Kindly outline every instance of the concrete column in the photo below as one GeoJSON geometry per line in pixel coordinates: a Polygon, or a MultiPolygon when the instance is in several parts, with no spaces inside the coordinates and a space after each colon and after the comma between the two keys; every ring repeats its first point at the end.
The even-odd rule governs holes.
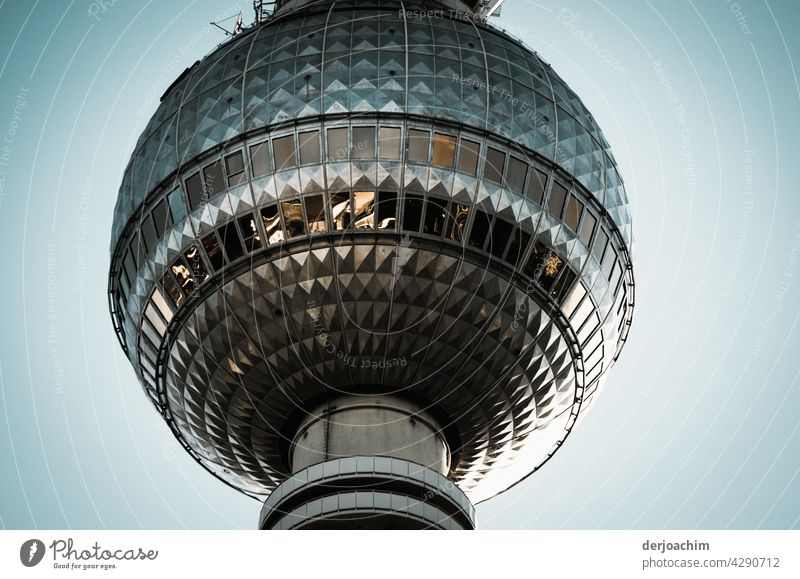
{"type": "Polygon", "coordinates": [[[336,397],[315,409],[301,424],[293,441],[290,454],[292,473],[324,461],[354,456],[387,456],[401,459],[425,466],[443,475],[447,475],[450,467],[450,451],[439,426],[431,415],[409,401],[391,396],[350,396],[336,397]]]}

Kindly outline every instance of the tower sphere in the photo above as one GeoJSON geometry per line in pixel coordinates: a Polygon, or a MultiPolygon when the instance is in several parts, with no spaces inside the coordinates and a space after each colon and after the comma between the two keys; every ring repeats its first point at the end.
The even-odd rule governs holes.
{"type": "Polygon", "coordinates": [[[146,392],[185,449],[211,473],[246,494],[266,500],[260,526],[290,529],[318,521],[364,520],[363,498],[346,485],[374,481],[369,511],[381,525],[468,528],[472,523],[471,505],[502,492],[540,467],[559,447],[593,401],[626,340],[634,304],[629,206],[613,155],[594,118],[564,81],[533,51],[478,16],[482,8],[452,0],[292,0],[232,37],[185,71],[170,86],[138,142],[124,174],[114,214],[108,298],[117,335],[146,392]],[[440,500],[411,508],[411,484],[438,489],[440,500]],[[317,482],[338,480],[333,496],[317,482]]]}

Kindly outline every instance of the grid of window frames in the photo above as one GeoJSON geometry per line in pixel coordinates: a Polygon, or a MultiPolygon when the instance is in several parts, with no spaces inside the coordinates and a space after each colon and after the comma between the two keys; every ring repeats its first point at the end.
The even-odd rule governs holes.
{"type": "MultiPolygon", "coordinates": [[[[154,376],[155,353],[174,311],[215,271],[263,247],[299,237],[347,229],[385,229],[436,237],[477,248],[513,266],[538,282],[565,311],[585,348],[592,347],[588,360],[602,350],[601,321],[586,289],[562,257],[532,238],[531,234],[480,205],[472,206],[449,199],[394,191],[344,191],[303,195],[271,204],[224,224],[204,236],[168,267],[143,314],[143,367],[154,376]]],[[[556,180],[544,169],[487,144],[483,149],[479,140],[421,128],[408,128],[404,139],[401,126],[376,125],[328,127],[323,136],[318,129],[276,136],[248,147],[250,174],[254,179],[275,171],[328,161],[371,160],[400,160],[403,150],[407,162],[449,168],[504,187],[547,208],[549,213],[563,222],[592,252],[617,298],[614,311],[620,315],[620,333],[625,323],[628,307],[622,262],[595,214],[560,180],[556,180]]],[[[247,155],[240,149],[208,163],[183,181],[185,197],[177,186],[143,217],[138,230],[123,256],[119,279],[123,294],[127,296],[139,265],[168,229],[213,196],[247,181],[247,155]]]]}

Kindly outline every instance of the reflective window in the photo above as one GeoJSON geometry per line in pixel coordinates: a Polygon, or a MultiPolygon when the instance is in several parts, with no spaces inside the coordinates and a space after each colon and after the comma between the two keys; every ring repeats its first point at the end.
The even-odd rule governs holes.
{"type": "Polygon", "coordinates": [[[451,240],[458,242],[462,242],[464,238],[466,222],[469,214],[469,206],[463,204],[451,203],[450,213],[446,230],[446,237],[451,240]]]}
{"type": "Polygon", "coordinates": [[[431,197],[427,201],[425,210],[424,225],[423,232],[432,235],[441,236],[444,229],[447,212],[448,201],[431,197]]]}
{"type": "Polygon", "coordinates": [[[238,218],[239,227],[244,244],[245,250],[247,253],[251,253],[261,247],[260,237],[255,219],[252,215],[246,215],[238,218]]]}
{"type": "Polygon", "coordinates": [[[397,193],[393,192],[381,191],[379,193],[377,211],[377,227],[381,229],[394,229],[396,226],[397,210],[397,193]]]}
{"type": "Polygon", "coordinates": [[[302,213],[302,206],[298,198],[293,200],[281,202],[281,209],[287,233],[288,240],[305,234],[305,224],[302,213]]]}
{"type": "Polygon", "coordinates": [[[400,160],[401,143],[401,129],[398,127],[380,127],[379,131],[380,139],[379,148],[380,146],[380,159],[400,160]]]}
{"type": "Polygon", "coordinates": [[[165,291],[167,296],[175,307],[180,307],[184,301],[184,297],[177,283],[171,274],[168,272],[162,277],[161,284],[165,291]]]}
{"type": "Polygon", "coordinates": [[[522,195],[526,176],[528,169],[528,164],[512,156],[509,158],[509,164],[506,179],[506,187],[517,194],[522,195]]]}
{"type": "Polygon", "coordinates": [[[181,189],[178,187],[169,194],[168,202],[172,220],[175,223],[182,221],[186,217],[187,213],[185,204],[181,189]]]}
{"type": "Polygon", "coordinates": [[[560,218],[566,197],[567,192],[565,187],[559,183],[555,182],[551,188],[550,197],[548,201],[549,213],[555,217],[560,218]]]}
{"type": "Polygon", "coordinates": [[[226,255],[229,261],[234,261],[244,255],[244,251],[233,221],[228,223],[228,224],[221,226],[218,230],[226,255]]]}
{"type": "Polygon", "coordinates": [[[610,245],[604,256],[602,264],[602,269],[607,279],[610,279],[611,273],[615,263],[616,259],[616,253],[613,248],[610,245]]]}
{"type": "Polygon", "coordinates": [[[502,219],[496,218],[491,231],[490,243],[488,249],[495,257],[502,258],[504,253],[513,229],[513,225],[502,219]]]}
{"type": "Polygon", "coordinates": [[[584,207],[582,202],[577,199],[574,195],[570,195],[567,204],[566,210],[564,216],[564,221],[569,228],[576,232],[578,229],[578,224],[584,207]]]}
{"type": "Polygon", "coordinates": [[[222,169],[222,165],[221,161],[217,161],[203,169],[203,171],[205,182],[205,190],[208,198],[210,198],[226,189],[222,169]]]}
{"type": "Polygon", "coordinates": [[[562,309],[567,317],[571,316],[577,306],[586,294],[587,293],[585,287],[580,283],[575,285],[573,289],[570,292],[562,305],[562,309]]]}
{"type": "Polygon", "coordinates": [[[589,211],[585,211],[578,233],[580,240],[588,247],[590,244],[591,239],[596,223],[596,219],[589,211]]]}
{"type": "Polygon", "coordinates": [[[276,205],[271,205],[261,209],[261,215],[263,227],[269,244],[277,243],[283,240],[284,236],[279,213],[276,205]]]}
{"type": "Polygon", "coordinates": [[[158,236],[150,215],[146,215],[140,225],[140,229],[142,233],[142,239],[145,245],[145,251],[150,252],[154,250],[158,240],[158,236]]]}
{"type": "Polygon", "coordinates": [[[123,261],[123,269],[126,276],[129,282],[135,279],[136,271],[136,266],[130,250],[128,250],[123,261]]]}
{"type": "Polygon", "coordinates": [[[517,265],[529,243],[531,235],[518,227],[514,232],[506,257],[506,261],[516,266],[517,265]]]}
{"type": "Polygon", "coordinates": [[[319,131],[317,130],[307,132],[303,132],[298,135],[299,142],[300,158],[301,165],[316,164],[320,163],[320,154],[319,131]]]}
{"type": "Polygon", "coordinates": [[[617,292],[617,287],[622,275],[622,269],[621,265],[618,260],[614,268],[613,273],[610,280],[610,286],[613,292],[617,292]]]}
{"type": "Polygon", "coordinates": [[[185,184],[190,207],[192,211],[197,208],[204,199],[203,193],[203,187],[201,177],[199,171],[186,179],[185,184]]]}
{"type": "Polygon", "coordinates": [[[542,265],[542,273],[538,281],[546,290],[550,291],[553,287],[558,276],[564,265],[564,261],[553,252],[551,250],[546,256],[542,265]]]}
{"type": "Polygon", "coordinates": [[[192,245],[184,254],[187,263],[196,282],[201,283],[209,277],[209,274],[203,261],[199,249],[196,245],[192,245]]]}
{"type": "Polygon", "coordinates": [[[242,151],[237,151],[225,157],[225,163],[226,173],[228,177],[229,186],[238,185],[246,180],[246,175],[244,171],[244,159],[242,151]]]}
{"type": "Polygon", "coordinates": [[[254,177],[259,177],[271,172],[271,165],[268,147],[268,142],[264,142],[250,147],[250,152],[252,173],[254,177]]]}
{"type": "Polygon", "coordinates": [[[504,171],[505,159],[505,153],[490,147],[488,147],[484,166],[484,179],[500,184],[501,182],[504,171]]]}
{"type": "Polygon", "coordinates": [[[171,271],[182,290],[187,296],[191,295],[196,285],[190,269],[183,259],[184,258],[180,258],[174,262],[170,268],[171,271]]]}
{"type": "Polygon", "coordinates": [[[489,231],[491,221],[491,217],[482,210],[476,210],[475,212],[474,219],[468,240],[470,246],[478,248],[482,248],[489,231]]]}
{"type": "Polygon", "coordinates": [[[534,168],[529,178],[525,194],[529,198],[541,206],[546,188],[547,180],[547,175],[538,169],[534,168]]]}
{"type": "Polygon", "coordinates": [[[447,135],[439,133],[434,133],[433,144],[433,155],[432,164],[450,168],[454,167],[455,155],[455,148],[456,140],[454,136],[447,135]]]}
{"type": "Polygon", "coordinates": [[[215,232],[213,231],[202,239],[202,243],[207,256],[212,267],[215,271],[221,269],[224,264],[224,257],[221,248],[221,246],[215,232]]]}
{"type": "Polygon", "coordinates": [[[408,132],[408,149],[407,160],[410,162],[417,162],[428,163],[429,138],[429,132],[415,129],[410,129],[408,132]]]}
{"type": "Polygon", "coordinates": [[[376,136],[375,127],[353,127],[352,157],[356,159],[375,159],[376,136]]]}
{"type": "Polygon", "coordinates": [[[348,153],[349,149],[348,144],[348,128],[332,128],[327,130],[327,159],[330,161],[340,161],[348,158],[348,153]]]}
{"type": "Polygon", "coordinates": [[[310,234],[317,233],[321,233],[327,231],[325,216],[323,197],[321,194],[309,196],[304,198],[308,229],[310,234]]]}
{"type": "Polygon", "coordinates": [[[538,280],[541,276],[544,270],[546,260],[552,253],[547,247],[540,242],[536,240],[530,256],[523,269],[526,274],[534,280],[538,280]]]}
{"type": "Polygon", "coordinates": [[[161,291],[157,287],[154,291],[152,298],[152,302],[154,303],[158,310],[166,321],[167,323],[172,319],[173,315],[173,311],[161,291]]]}
{"type": "Polygon", "coordinates": [[[402,223],[403,230],[416,232],[419,231],[423,208],[423,199],[421,196],[413,195],[407,195],[404,203],[404,207],[402,223]]]}
{"type": "Polygon", "coordinates": [[[164,233],[172,224],[168,208],[166,199],[162,199],[155,207],[152,213],[152,217],[158,237],[162,237],[164,233]]]}
{"type": "Polygon", "coordinates": [[[291,134],[286,136],[277,138],[272,140],[274,159],[274,165],[277,170],[287,169],[296,165],[295,141],[294,136],[295,135],[291,134]]]}
{"type": "Polygon", "coordinates": [[[477,166],[480,149],[480,144],[463,138],[460,141],[458,161],[458,171],[464,172],[469,174],[475,176],[477,172],[477,166]]]}
{"type": "Polygon", "coordinates": [[[335,229],[342,230],[349,228],[352,217],[352,213],[350,207],[350,197],[349,192],[338,192],[330,195],[331,203],[331,213],[335,229]]]}
{"type": "Polygon", "coordinates": [[[592,249],[592,254],[598,262],[602,262],[602,257],[608,241],[608,235],[600,228],[594,242],[592,249]]]}
{"type": "Polygon", "coordinates": [[[560,303],[565,297],[573,285],[578,275],[568,266],[562,268],[561,274],[552,286],[551,293],[556,302],[560,303]]]}
{"type": "Polygon", "coordinates": [[[353,192],[354,221],[354,226],[356,229],[373,228],[375,215],[374,216],[375,192],[353,192]]]}

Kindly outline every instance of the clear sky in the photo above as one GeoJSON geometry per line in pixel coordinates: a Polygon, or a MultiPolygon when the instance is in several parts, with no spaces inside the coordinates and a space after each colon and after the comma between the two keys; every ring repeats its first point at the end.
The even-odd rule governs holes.
{"type": "MultiPolygon", "coordinates": [[[[481,528],[800,528],[800,357],[800,193],[800,89],[795,69],[800,66],[800,3],[787,1],[579,0],[563,3],[508,0],[496,22],[541,54],[583,99],[614,148],[632,204],[635,242],[636,310],[629,341],[600,398],[554,459],[519,486],[477,507],[481,528]]],[[[29,2],[0,0],[0,237],[3,278],[0,287],[0,526],[10,528],[255,528],[260,505],[217,481],[182,451],[141,390],[111,328],[106,297],[111,217],[120,179],[135,142],[167,86],[184,69],[224,39],[208,22],[239,12],[230,0],[29,2]]],[[[251,2],[238,0],[248,19],[251,2]]]]}

